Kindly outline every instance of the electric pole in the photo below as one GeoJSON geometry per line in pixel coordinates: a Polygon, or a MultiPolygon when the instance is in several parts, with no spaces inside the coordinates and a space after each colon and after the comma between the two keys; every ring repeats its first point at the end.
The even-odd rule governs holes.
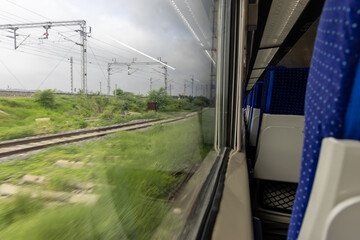
{"type": "Polygon", "coordinates": [[[185,80],[184,83],[184,96],[186,96],[186,81],[188,80],[185,80]]]}
{"type": "Polygon", "coordinates": [[[101,81],[99,82],[100,88],[99,95],[102,95],[102,86],[101,81]]]}
{"type": "Polygon", "coordinates": [[[194,97],[194,78],[192,75],[191,79],[192,87],[192,97],[194,97]]]}
{"type": "Polygon", "coordinates": [[[170,82],[170,84],[170,97],[171,95],[171,88],[172,86],[170,82]]]}
{"type": "Polygon", "coordinates": [[[110,95],[111,88],[110,87],[110,77],[111,73],[110,68],[110,66],[111,68],[110,63],[108,63],[108,69],[107,67],[108,72],[107,87],[108,88],[107,91],[107,95],[110,95]]]}
{"type": "Polygon", "coordinates": [[[152,85],[153,81],[152,83],[152,78],[150,78],[150,91],[152,91],[152,85]]]}
{"type": "Polygon", "coordinates": [[[20,29],[37,28],[45,29],[45,33],[43,35],[42,39],[48,39],[49,35],[48,30],[55,27],[60,27],[79,26],[80,29],[74,31],[81,33],[80,34],[81,39],[79,43],[65,37],[63,39],[74,42],[77,45],[81,47],[81,85],[83,93],[87,94],[87,38],[91,33],[91,28],[89,28],[89,32],[87,32],[86,21],[84,20],[77,20],[75,21],[53,21],[33,23],[9,24],[0,25],[0,30],[8,30],[13,31],[14,34],[12,38],[14,39],[14,48],[15,50],[21,46],[30,35],[25,37],[20,44],[17,44],[17,38],[19,35],[15,32],[20,29]]]}
{"type": "Polygon", "coordinates": [[[116,95],[116,91],[118,88],[117,89],[117,84],[115,84],[115,90],[114,95],[116,95]]]}
{"type": "MultiPolygon", "coordinates": [[[[168,78],[167,80],[168,75],[167,70],[168,70],[166,65],[163,66],[164,71],[164,75],[165,89],[166,94],[167,92],[167,88],[168,78]]],[[[166,62],[163,63],[168,64],[166,62]]]]}
{"type": "Polygon", "coordinates": [[[73,82],[73,58],[71,55],[70,60],[70,70],[71,84],[71,93],[74,93],[73,82]]]}
{"type": "Polygon", "coordinates": [[[86,31],[86,22],[84,21],[82,21],[80,25],[81,28],[80,33],[81,38],[81,42],[80,46],[82,47],[81,50],[81,63],[82,69],[81,67],[82,73],[82,85],[84,93],[86,94],[88,93],[87,82],[87,37],[88,33],[86,31]]]}

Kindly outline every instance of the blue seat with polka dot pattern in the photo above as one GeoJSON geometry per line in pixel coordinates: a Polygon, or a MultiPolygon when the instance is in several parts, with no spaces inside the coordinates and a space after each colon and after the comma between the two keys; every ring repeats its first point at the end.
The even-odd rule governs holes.
{"type": "Polygon", "coordinates": [[[309,68],[288,68],[281,66],[273,66],[266,69],[264,85],[263,92],[262,104],[261,108],[263,113],[276,114],[299,115],[304,115],[304,103],[307,80],[309,68]]]}
{"type": "Polygon", "coordinates": [[[288,239],[297,239],[299,234],[308,203],[316,171],[322,140],[327,137],[343,138],[345,130],[344,124],[350,120],[345,120],[346,114],[357,68],[359,62],[360,46],[360,0],[327,0],[324,6],[317,34],[308,81],[307,85],[305,105],[305,128],[304,143],[300,176],[299,182],[288,233],[288,239]]]}

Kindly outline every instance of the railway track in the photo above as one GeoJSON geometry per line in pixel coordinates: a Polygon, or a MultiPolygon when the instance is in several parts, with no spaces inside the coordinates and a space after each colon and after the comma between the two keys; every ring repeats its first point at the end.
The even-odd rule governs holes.
{"type": "Polygon", "coordinates": [[[192,113],[184,116],[170,119],[162,120],[150,120],[141,122],[137,122],[113,125],[109,126],[96,128],[86,129],[62,133],[50,135],[32,137],[7,141],[0,142],[0,158],[9,156],[28,152],[45,148],[50,146],[69,143],[81,141],[93,138],[100,137],[117,132],[122,131],[129,131],[146,128],[150,127],[155,124],[164,124],[178,121],[186,119],[197,115],[197,113],[192,113]]]}

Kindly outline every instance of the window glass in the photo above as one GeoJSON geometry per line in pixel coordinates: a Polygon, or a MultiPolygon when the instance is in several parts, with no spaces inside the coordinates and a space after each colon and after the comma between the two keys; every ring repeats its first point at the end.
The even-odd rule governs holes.
{"type": "Polygon", "coordinates": [[[218,154],[214,147],[215,138],[217,46],[217,0],[134,0],[74,1],[68,0],[28,1],[12,0],[2,2],[0,14],[0,239],[67,239],[172,239],[180,237],[202,187],[218,154]]]}

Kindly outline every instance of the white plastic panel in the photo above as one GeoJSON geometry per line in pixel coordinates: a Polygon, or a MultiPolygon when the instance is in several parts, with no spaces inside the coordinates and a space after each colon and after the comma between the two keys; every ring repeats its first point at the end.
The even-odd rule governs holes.
{"type": "Polygon", "coordinates": [[[245,119],[245,120],[248,125],[250,120],[251,108],[253,108],[249,105],[247,105],[245,119]]]}
{"type": "Polygon", "coordinates": [[[360,163],[359,159],[360,153],[360,141],[343,140],[339,140],[332,138],[326,138],[323,141],[313,187],[306,212],[304,218],[303,224],[300,232],[299,239],[340,239],[335,236],[342,236],[341,239],[359,239],[359,231],[360,213],[356,203],[357,199],[360,195],[360,173],[359,175],[360,163]],[[347,219],[347,227],[333,224],[340,219],[347,219]],[[350,208],[354,209],[352,213],[347,211],[350,208]],[[356,222],[350,222],[349,219],[356,219],[356,222]],[[337,231],[336,235],[333,230],[337,231]],[[356,226],[354,229],[354,223],[356,226]]]}
{"type": "Polygon", "coordinates": [[[266,68],[278,50],[280,48],[271,48],[269,49],[262,49],[258,51],[258,52],[254,66],[254,68],[266,68]]]}
{"type": "Polygon", "coordinates": [[[250,195],[246,157],[244,153],[238,152],[230,157],[225,180],[223,193],[218,214],[212,235],[212,240],[221,240],[225,239],[230,240],[238,240],[245,239],[243,240],[253,239],[253,233],[251,209],[250,195]]]}
{"type": "Polygon", "coordinates": [[[259,123],[261,110],[257,108],[253,108],[252,112],[252,116],[250,126],[250,146],[255,146],[256,144],[257,137],[259,128],[259,123]]]}
{"type": "Polygon", "coordinates": [[[332,210],[327,219],[325,229],[325,235],[324,239],[329,240],[336,240],[340,239],[353,240],[358,240],[360,235],[359,220],[360,222],[360,196],[354,197],[347,200],[339,204],[332,210]]]}
{"type": "Polygon", "coordinates": [[[256,163],[255,162],[254,177],[260,179],[287,182],[298,182],[299,178],[303,144],[304,116],[292,115],[281,115],[263,114],[257,150],[256,163]]]}
{"type": "Polygon", "coordinates": [[[310,0],[273,0],[265,27],[263,35],[260,46],[260,48],[266,48],[276,46],[280,46],[283,42],[294,25],[309,1],[310,0]]]}
{"type": "Polygon", "coordinates": [[[259,78],[265,70],[266,69],[254,69],[256,70],[252,70],[251,74],[250,79],[253,78],[259,78]]]}

